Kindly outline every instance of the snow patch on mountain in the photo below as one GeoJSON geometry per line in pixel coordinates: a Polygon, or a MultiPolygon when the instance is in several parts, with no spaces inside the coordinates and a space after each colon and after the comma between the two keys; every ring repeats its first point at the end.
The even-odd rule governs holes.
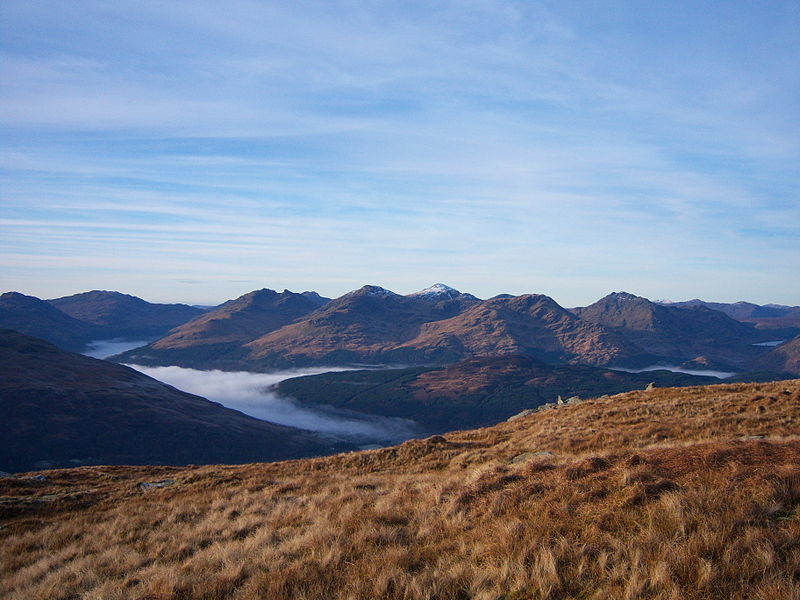
{"type": "Polygon", "coordinates": [[[410,294],[409,296],[440,297],[454,298],[455,297],[461,295],[461,292],[451,287],[441,283],[437,283],[427,288],[410,294]]]}
{"type": "Polygon", "coordinates": [[[357,294],[373,296],[395,296],[399,295],[392,291],[382,287],[373,285],[366,285],[361,288],[350,293],[357,294]]]}

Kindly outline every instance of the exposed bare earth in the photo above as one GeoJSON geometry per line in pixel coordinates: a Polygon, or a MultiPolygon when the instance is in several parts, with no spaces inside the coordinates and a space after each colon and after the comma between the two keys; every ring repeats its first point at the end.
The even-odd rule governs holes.
{"type": "Polygon", "coordinates": [[[787,599],[800,598],[800,379],[766,384],[739,384],[633,392],[542,412],[493,427],[410,441],[398,447],[291,462],[194,468],[92,467],[47,472],[44,482],[22,477],[0,479],[1,597],[12,599],[342,598],[515,599],[540,598],[787,599]],[[173,484],[144,490],[136,484],[167,479],[173,484]]]}

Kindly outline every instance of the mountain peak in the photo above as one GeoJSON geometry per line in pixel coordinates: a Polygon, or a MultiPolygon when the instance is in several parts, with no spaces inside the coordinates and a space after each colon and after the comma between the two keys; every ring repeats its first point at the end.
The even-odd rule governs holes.
{"type": "Polygon", "coordinates": [[[399,295],[392,291],[382,287],[373,285],[366,285],[349,293],[355,295],[376,296],[395,296],[399,295]]]}
{"type": "Polygon", "coordinates": [[[461,292],[451,287],[441,283],[437,283],[422,290],[409,294],[409,296],[438,297],[454,298],[455,297],[461,295],[461,292]]]}
{"type": "Polygon", "coordinates": [[[646,300],[648,299],[623,291],[618,292],[613,292],[605,298],[621,301],[637,301],[646,300]]]}

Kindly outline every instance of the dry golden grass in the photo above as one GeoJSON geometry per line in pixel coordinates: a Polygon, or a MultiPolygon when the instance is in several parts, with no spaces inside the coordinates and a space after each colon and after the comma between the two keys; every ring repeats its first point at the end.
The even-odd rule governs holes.
{"type": "Polygon", "coordinates": [[[744,384],[634,392],[547,411],[489,428],[412,441],[393,448],[283,463],[185,468],[93,467],[48,472],[48,481],[0,480],[1,597],[11,599],[349,599],[682,599],[800,599],[800,380],[763,384],[744,384]],[[140,491],[136,482],[174,478],[172,487],[140,491]]]}

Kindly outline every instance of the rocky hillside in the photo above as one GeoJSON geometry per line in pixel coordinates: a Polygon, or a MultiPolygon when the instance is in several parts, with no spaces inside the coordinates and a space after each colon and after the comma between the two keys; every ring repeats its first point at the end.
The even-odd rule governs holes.
{"type": "Polygon", "coordinates": [[[11,471],[89,464],[172,464],[264,461],[323,454],[342,447],[311,433],[258,420],[200,397],[182,392],[126,367],[63,351],[44,341],[7,330],[0,330],[0,470],[11,471]]]}
{"type": "Polygon", "coordinates": [[[634,598],[705,600],[790,599],[800,597],[797,573],[800,529],[800,380],[764,384],[741,384],[631,392],[540,412],[492,427],[411,441],[391,448],[282,463],[199,467],[87,467],[0,478],[0,596],[12,600],[67,598],[342,600],[357,598],[408,600],[634,598]]]}

